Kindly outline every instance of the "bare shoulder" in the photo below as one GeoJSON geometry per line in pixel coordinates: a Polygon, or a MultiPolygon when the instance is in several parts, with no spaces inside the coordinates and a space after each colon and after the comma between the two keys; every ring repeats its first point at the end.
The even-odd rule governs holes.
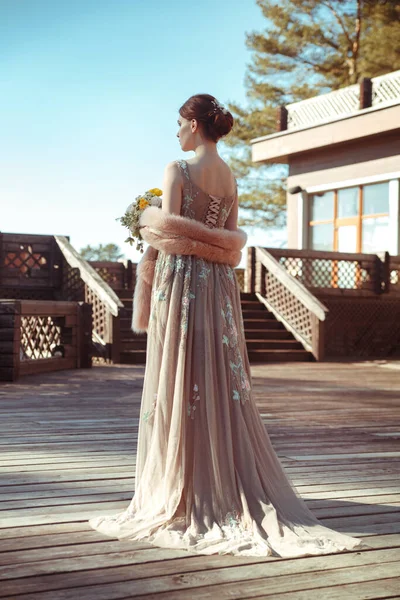
{"type": "Polygon", "coordinates": [[[180,169],[179,167],[178,160],[174,160],[169,162],[165,165],[164,171],[167,176],[167,174],[171,177],[176,176],[180,176],[180,169]]]}

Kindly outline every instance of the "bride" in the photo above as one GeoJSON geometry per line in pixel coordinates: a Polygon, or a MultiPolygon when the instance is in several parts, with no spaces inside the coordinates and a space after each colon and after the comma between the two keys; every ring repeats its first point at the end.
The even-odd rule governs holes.
{"type": "Polygon", "coordinates": [[[217,142],[232,130],[233,115],[210,94],[195,94],[179,108],[177,137],[184,152],[194,151],[192,159],[171,161],[165,168],[162,208],[148,207],[142,215],[142,235],[149,245],[139,265],[134,300],[133,331],[147,331],[147,350],[139,425],[135,493],[128,507],[117,515],[94,517],[89,521],[91,527],[109,536],[121,539],[144,540],[158,546],[186,550],[197,553],[293,557],[331,553],[369,547],[360,540],[324,526],[307,507],[280,463],[255,403],[245,339],[239,287],[234,269],[239,262],[247,235],[238,226],[238,197],[237,182],[230,169],[218,153],[217,142]]]}

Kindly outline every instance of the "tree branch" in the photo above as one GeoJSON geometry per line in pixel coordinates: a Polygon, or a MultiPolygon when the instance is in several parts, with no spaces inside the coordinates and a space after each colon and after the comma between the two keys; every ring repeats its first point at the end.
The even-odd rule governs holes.
{"type": "Polygon", "coordinates": [[[320,4],[321,4],[327,7],[334,15],[336,19],[340,25],[344,34],[348,41],[350,47],[354,46],[353,45],[353,42],[348,32],[345,27],[344,23],[340,15],[328,1],[320,0],[320,4]]]}

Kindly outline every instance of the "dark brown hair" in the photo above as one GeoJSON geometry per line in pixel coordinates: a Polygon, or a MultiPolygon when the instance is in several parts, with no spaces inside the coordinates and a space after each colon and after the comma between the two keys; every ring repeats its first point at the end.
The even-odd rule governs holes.
{"type": "Polygon", "coordinates": [[[188,120],[195,119],[201,124],[202,131],[205,137],[215,142],[230,132],[233,126],[234,119],[231,112],[223,113],[221,109],[217,108],[213,101],[218,102],[214,96],[207,94],[197,94],[190,97],[179,109],[179,114],[184,118],[188,120]]]}

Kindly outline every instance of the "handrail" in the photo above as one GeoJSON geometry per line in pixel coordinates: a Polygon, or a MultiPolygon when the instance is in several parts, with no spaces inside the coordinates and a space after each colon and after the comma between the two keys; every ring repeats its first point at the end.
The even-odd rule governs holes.
{"type": "Polygon", "coordinates": [[[78,268],[80,273],[81,278],[88,286],[104,303],[110,311],[113,316],[118,316],[120,308],[124,307],[122,302],[114,291],[101,277],[93,267],[84,259],[78,253],[65,236],[54,235],[54,237],[61,251],[69,265],[73,268],[78,268]]]}
{"type": "Polygon", "coordinates": [[[329,309],[312,294],[307,289],[306,287],[290,274],[286,270],[265,248],[255,247],[256,257],[290,292],[294,294],[303,305],[320,320],[324,321],[329,310],[329,309]]]}
{"type": "Polygon", "coordinates": [[[354,262],[359,261],[374,261],[376,257],[376,254],[358,253],[350,253],[334,251],[314,250],[309,249],[305,250],[295,249],[267,248],[269,249],[264,248],[273,256],[276,254],[280,257],[310,258],[316,258],[341,261],[350,261],[354,262]]]}

